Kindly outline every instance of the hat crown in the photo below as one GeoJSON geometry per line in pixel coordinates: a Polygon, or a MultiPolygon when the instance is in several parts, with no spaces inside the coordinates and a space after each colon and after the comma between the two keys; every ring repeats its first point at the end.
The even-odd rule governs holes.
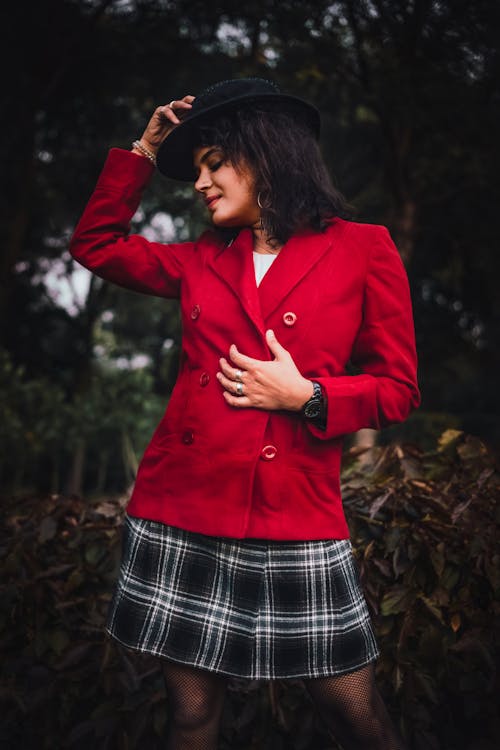
{"type": "Polygon", "coordinates": [[[241,97],[250,98],[253,96],[272,95],[280,95],[280,89],[276,84],[268,80],[260,78],[242,78],[222,81],[212,85],[200,93],[195,99],[193,103],[193,109],[195,113],[198,110],[223,104],[227,101],[241,97]]]}
{"type": "Polygon", "coordinates": [[[312,105],[292,95],[282,94],[279,86],[270,80],[254,77],[248,77],[221,81],[210,86],[204,90],[193,99],[192,106],[181,118],[180,124],[173,128],[160,147],[157,156],[157,168],[166,176],[182,180],[193,181],[195,177],[193,166],[193,151],[198,139],[197,127],[213,118],[238,109],[249,104],[271,111],[282,111],[292,114],[296,120],[307,127],[314,137],[318,138],[320,130],[320,119],[318,110],[312,105]]]}

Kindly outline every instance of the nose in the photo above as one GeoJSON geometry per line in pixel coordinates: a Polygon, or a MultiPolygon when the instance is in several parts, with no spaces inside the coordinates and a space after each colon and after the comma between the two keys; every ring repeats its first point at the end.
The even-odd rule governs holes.
{"type": "Polygon", "coordinates": [[[210,173],[208,169],[204,169],[202,168],[199,174],[194,183],[195,190],[199,192],[203,192],[208,189],[211,185],[211,180],[210,173]]]}

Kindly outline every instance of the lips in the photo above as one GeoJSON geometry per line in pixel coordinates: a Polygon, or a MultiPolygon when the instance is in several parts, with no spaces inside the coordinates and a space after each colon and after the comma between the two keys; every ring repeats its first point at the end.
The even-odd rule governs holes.
{"type": "Polygon", "coordinates": [[[205,199],[206,206],[210,209],[214,207],[216,202],[220,199],[221,195],[217,195],[215,196],[207,196],[205,199]]]}

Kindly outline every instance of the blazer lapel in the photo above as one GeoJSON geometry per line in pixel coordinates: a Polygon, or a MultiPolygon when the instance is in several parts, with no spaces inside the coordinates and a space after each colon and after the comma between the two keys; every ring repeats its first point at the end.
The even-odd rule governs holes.
{"type": "Polygon", "coordinates": [[[265,330],[255,278],[255,273],[253,261],[253,237],[250,229],[243,229],[232,243],[218,252],[213,259],[212,268],[229,287],[238,298],[246,313],[264,336],[265,330]]]}
{"type": "Polygon", "coordinates": [[[275,260],[265,275],[258,289],[262,316],[265,322],[283,300],[312,269],[332,244],[335,232],[330,228],[322,234],[308,230],[301,231],[292,236],[283,247],[275,260]]]}
{"type": "Polygon", "coordinates": [[[283,300],[312,269],[344,231],[347,222],[333,220],[327,230],[322,233],[306,230],[301,231],[292,236],[284,246],[257,288],[253,260],[253,237],[250,229],[245,229],[240,232],[231,245],[218,251],[213,259],[212,267],[238,298],[243,308],[263,336],[267,327],[265,322],[283,300]]]}

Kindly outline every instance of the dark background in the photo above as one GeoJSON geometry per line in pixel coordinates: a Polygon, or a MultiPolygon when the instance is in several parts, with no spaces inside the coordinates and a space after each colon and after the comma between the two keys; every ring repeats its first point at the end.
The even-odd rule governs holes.
{"type": "MultiPolygon", "coordinates": [[[[492,750],[498,746],[498,620],[500,612],[498,474],[500,329],[498,216],[500,204],[500,4],[491,0],[230,1],[166,0],[48,0],[36,3],[20,0],[0,6],[2,84],[0,88],[2,195],[0,207],[0,482],[2,487],[0,648],[0,741],[7,748],[160,748],[167,717],[158,664],[134,659],[103,639],[103,623],[117,569],[123,508],[142,452],[165,407],[176,373],[180,334],[176,303],[124,291],[87,274],[69,257],[68,242],[111,146],[130,148],[156,107],[222,79],[253,75],[272,78],[287,92],[312,101],[322,112],[322,148],[336,183],[356,210],[356,220],[388,225],[408,271],[413,301],[423,405],[407,421],[376,434],[376,446],[358,458],[357,435],[347,438],[342,492],[382,653],[377,673],[384,695],[413,750],[492,750]]],[[[221,747],[245,750],[325,750],[333,746],[298,686],[234,686],[227,705],[221,747]]],[[[155,175],[132,228],[157,239],[186,239],[198,236],[207,219],[191,188],[155,175]]]]}
{"type": "MultiPolygon", "coordinates": [[[[127,147],[141,133],[155,106],[225,78],[253,75],[273,78],[285,90],[316,103],[323,115],[322,147],[337,184],[356,209],[356,219],[388,225],[404,260],[411,282],[418,347],[422,406],[405,425],[387,434],[427,445],[447,426],[467,431],[497,447],[500,443],[498,378],[500,355],[497,216],[499,204],[499,5],[490,1],[336,2],[211,2],[151,0],[93,1],[49,0],[2,5],[4,80],[1,92],[3,135],[0,145],[5,193],[1,205],[0,383],[5,396],[5,413],[0,423],[0,479],[10,487],[96,492],[121,489],[129,483],[146,442],[164,408],[175,374],[179,329],[175,304],[126,292],[93,278],[86,293],[79,272],[74,295],[67,282],[76,266],[68,254],[68,240],[95,183],[109,146],[127,147]],[[66,296],[58,298],[56,284],[64,286],[66,296]]],[[[190,187],[157,176],[154,180],[133,229],[143,231],[159,212],[171,216],[176,239],[194,238],[203,227],[204,217],[190,187]]]]}

